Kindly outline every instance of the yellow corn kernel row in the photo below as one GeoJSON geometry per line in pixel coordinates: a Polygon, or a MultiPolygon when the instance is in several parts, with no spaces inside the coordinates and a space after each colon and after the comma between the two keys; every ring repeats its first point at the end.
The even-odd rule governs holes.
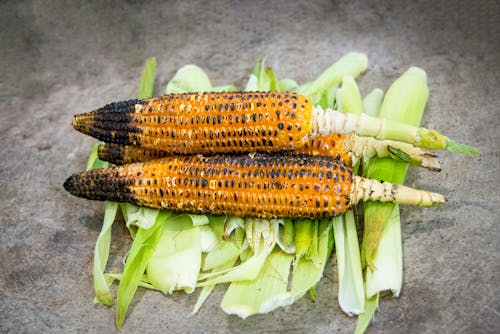
{"type": "Polygon", "coordinates": [[[311,130],[312,102],[299,94],[268,92],[239,92],[237,93],[212,93],[174,94],[146,100],[132,100],[110,104],[98,110],[73,116],[73,125],[77,130],[108,143],[135,146],[163,151],[173,154],[197,154],[232,153],[261,151],[272,152],[291,150],[302,147],[306,141],[311,130]]]}
{"type": "MultiPolygon", "coordinates": [[[[142,162],[169,156],[171,153],[162,150],[126,145],[122,145],[106,143],[98,146],[98,155],[101,160],[108,161],[118,165],[137,162],[142,162]]],[[[347,149],[349,143],[349,135],[344,135],[331,134],[323,136],[319,136],[310,140],[302,147],[293,152],[297,154],[304,154],[328,156],[346,162],[349,166],[351,162],[351,151],[347,149]]]]}
{"type": "Polygon", "coordinates": [[[64,186],[71,194],[89,199],[128,202],[148,207],[200,214],[231,215],[246,217],[277,218],[325,218],[344,213],[360,200],[390,201],[425,206],[439,205],[446,201],[442,195],[363,178],[352,175],[352,169],[343,162],[330,157],[305,155],[267,154],[258,154],[239,156],[172,156],[146,162],[93,170],[73,175],[65,181],[64,186]]]}

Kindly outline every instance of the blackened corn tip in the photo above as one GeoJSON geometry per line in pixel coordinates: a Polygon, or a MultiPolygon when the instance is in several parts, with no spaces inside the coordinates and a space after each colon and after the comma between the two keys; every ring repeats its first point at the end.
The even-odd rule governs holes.
{"type": "Polygon", "coordinates": [[[102,160],[111,162],[115,164],[124,164],[125,151],[124,146],[111,144],[104,145],[102,144],[98,146],[98,157],[102,160]]]}
{"type": "Polygon", "coordinates": [[[77,177],[77,174],[73,174],[72,176],[68,177],[65,181],[63,185],[64,189],[73,195],[77,196],[78,194],[78,193],[75,188],[75,177],[77,177]]]}

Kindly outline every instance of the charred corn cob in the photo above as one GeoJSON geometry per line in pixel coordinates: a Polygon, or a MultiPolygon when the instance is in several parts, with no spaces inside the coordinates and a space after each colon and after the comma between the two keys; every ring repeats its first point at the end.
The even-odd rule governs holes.
{"type": "Polygon", "coordinates": [[[332,133],[343,134],[350,133],[382,139],[398,140],[419,146],[434,149],[447,147],[448,143],[453,143],[453,149],[464,148],[460,144],[452,142],[435,130],[414,127],[386,120],[363,115],[343,114],[333,110],[324,110],[319,107],[313,107],[311,101],[301,95],[290,93],[264,92],[240,92],[236,93],[211,93],[175,94],[144,100],[132,100],[110,104],[100,109],[88,113],[76,115],[73,119],[73,125],[77,130],[109,143],[136,146],[164,151],[174,154],[200,154],[252,152],[262,151],[271,152],[299,149],[311,138],[332,133]]]}
{"type": "Polygon", "coordinates": [[[222,215],[230,215],[267,218],[316,218],[331,217],[346,212],[360,200],[388,201],[426,206],[442,204],[446,201],[442,195],[353,176],[351,168],[344,163],[329,157],[304,155],[258,154],[243,156],[177,156],[105,169],[99,169],[73,175],[64,182],[64,188],[74,195],[90,199],[129,202],[148,207],[165,209],[182,212],[222,215]]]}
{"type": "Polygon", "coordinates": [[[136,100],[114,103],[92,112],[74,116],[73,126],[78,130],[109,143],[137,146],[165,151],[171,154],[221,153],[259,151],[273,151],[290,150],[303,146],[311,129],[310,123],[312,107],[310,100],[296,94],[276,93],[220,93],[174,94],[142,101],[136,100]]]}
{"type": "MultiPolygon", "coordinates": [[[[413,146],[410,144],[386,140],[383,141],[368,137],[360,137],[352,134],[348,135],[330,134],[323,136],[319,136],[310,140],[303,146],[293,151],[296,154],[304,154],[328,156],[345,162],[349,165],[355,165],[360,158],[383,157],[391,157],[397,159],[435,171],[440,171],[440,166],[439,162],[435,156],[429,152],[413,146]]],[[[98,152],[99,158],[119,165],[137,162],[142,162],[169,156],[170,152],[154,149],[128,145],[108,144],[99,145],[98,152]]]]}

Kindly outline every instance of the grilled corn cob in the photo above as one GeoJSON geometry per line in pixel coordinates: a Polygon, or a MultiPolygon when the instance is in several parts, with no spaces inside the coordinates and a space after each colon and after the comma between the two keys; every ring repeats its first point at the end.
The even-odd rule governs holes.
{"type": "Polygon", "coordinates": [[[239,156],[173,156],[147,162],[94,170],[73,175],[64,182],[64,188],[74,195],[90,199],[129,202],[148,207],[165,209],[182,212],[268,218],[318,218],[331,217],[346,212],[360,200],[374,200],[430,206],[444,203],[445,199],[442,195],[362,178],[352,174],[352,169],[343,162],[329,157],[304,155],[266,154],[257,153],[253,155],[239,156]]]}
{"type": "MultiPolygon", "coordinates": [[[[355,165],[360,158],[383,157],[390,157],[400,160],[435,171],[440,171],[440,165],[435,155],[410,144],[387,140],[379,140],[368,137],[360,137],[352,134],[348,135],[331,134],[323,136],[319,136],[310,140],[303,146],[293,151],[296,154],[304,154],[328,156],[344,161],[349,165],[355,165]]],[[[98,154],[100,159],[120,165],[129,163],[142,162],[169,156],[170,152],[155,149],[126,145],[110,144],[106,143],[98,146],[98,154]]]]}
{"type": "MultiPolygon", "coordinates": [[[[317,136],[333,133],[343,134],[350,133],[377,138],[402,141],[426,148],[434,149],[447,147],[449,140],[438,132],[363,115],[342,114],[336,111],[313,106],[310,100],[300,94],[269,92],[239,92],[237,93],[203,93],[166,95],[162,97],[143,100],[131,100],[110,104],[100,109],[87,113],[73,116],[73,125],[77,130],[109,143],[137,146],[165,151],[171,154],[201,154],[255,152],[259,151],[272,152],[297,149],[303,146],[308,140],[317,136]]],[[[453,142],[457,150],[464,146],[453,142]]]]}
{"type": "Polygon", "coordinates": [[[174,154],[219,153],[259,151],[273,151],[290,150],[303,146],[311,129],[310,123],[312,108],[311,101],[300,95],[281,93],[220,93],[174,94],[142,101],[136,100],[114,103],[92,112],[74,116],[73,126],[78,130],[109,143],[138,146],[145,148],[162,150],[174,154]]]}

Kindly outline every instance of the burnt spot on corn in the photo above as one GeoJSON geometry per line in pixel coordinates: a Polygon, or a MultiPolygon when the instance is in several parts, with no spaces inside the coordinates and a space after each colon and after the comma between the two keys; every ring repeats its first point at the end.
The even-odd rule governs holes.
{"type": "Polygon", "coordinates": [[[98,146],[98,158],[104,161],[108,161],[119,165],[127,163],[124,159],[126,159],[125,154],[125,146],[114,144],[104,144],[98,146]]]}
{"type": "Polygon", "coordinates": [[[113,103],[95,111],[85,114],[76,115],[72,123],[77,130],[109,143],[137,146],[167,152],[173,154],[223,153],[253,152],[257,151],[272,152],[283,150],[291,150],[302,146],[312,127],[311,123],[312,105],[308,99],[300,95],[289,93],[273,94],[275,93],[230,92],[232,93],[204,93],[168,95],[141,101],[135,100],[113,103]],[[299,110],[298,105],[307,106],[299,110]]]}
{"type": "Polygon", "coordinates": [[[167,156],[170,154],[168,152],[140,147],[135,146],[114,144],[106,143],[98,146],[98,155],[99,159],[113,163],[113,164],[120,165],[137,162],[143,162],[156,159],[162,158],[167,156]]]}
{"type": "Polygon", "coordinates": [[[247,216],[267,218],[319,218],[335,216],[348,210],[350,205],[345,199],[350,197],[352,189],[352,182],[348,174],[349,168],[342,162],[329,157],[302,155],[256,153],[252,155],[234,156],[220,155],[206,157],[196,156],[171,156],[142,163],[130,164],[97,171],[91,171],[71,177],[65,184],[65,188],[73,194],[87,198],[118,201],[126,201],[149,207],[166,209],[175,211],[207,214],[247,216]]]}

